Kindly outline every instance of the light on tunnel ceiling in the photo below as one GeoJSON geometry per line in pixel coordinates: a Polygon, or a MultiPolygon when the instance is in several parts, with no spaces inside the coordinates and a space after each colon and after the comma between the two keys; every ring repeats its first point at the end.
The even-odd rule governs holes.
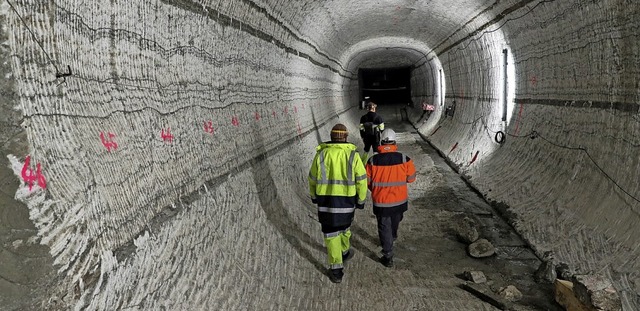
{"type": "Polygon", "coordinates": [[[502,52],[503,53],[502,72],[502,83],[501,90],[502,88],[502,93],[500,97],[502,105],[502,121],[507,123],[504,124],[508,126],[512,118],[513,112],[515,105],[514,101],[515,91],[515,68],[512,54],[510,52],[506,47],[502,52]]]}
{"type": "Polygon", "coordinates": [[[439,69],[439,83],[440,87],[439,88],[439,92],[440,106],[444,106],[445,90],[446,90],[445,81],[443,78],[443,74],[442,69],[439,69]]]}

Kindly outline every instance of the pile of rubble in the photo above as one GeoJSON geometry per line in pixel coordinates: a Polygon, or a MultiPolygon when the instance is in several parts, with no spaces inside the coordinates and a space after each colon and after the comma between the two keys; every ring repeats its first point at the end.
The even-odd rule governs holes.
{"type": "MultiPolygon", "coordinates": [[[[534,275],[534,279],[539,283],[553,284],[556,302],[569,311],[619,311],[623,309],[620,297],[609,279],[604,275],[598,273],[584,274],[575,274],[565,263],[557,263],[552,252],[546,252],[542,257],[542,262],[534,275]]],[[[464,271],[463,276],[466,281],[461,287],[502,310],[513,310],[513,303],[523,298],[523,294],[512,284],[493,291],[488,285],[489,281],[482,271],[464,271]]],[[[481,238],[476,221],[468,216],[461,215],[454,223],[454,231],[459,240],[467,244],[467,254],[474,258],[485,258],[495,255],[496,250],[493,244],[486,239],[481,238]]]]}

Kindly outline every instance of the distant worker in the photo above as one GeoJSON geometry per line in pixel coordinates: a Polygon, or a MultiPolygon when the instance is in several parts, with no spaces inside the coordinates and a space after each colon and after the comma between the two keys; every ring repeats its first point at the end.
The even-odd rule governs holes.
{"type": "Polygon", "coordinates": [[[382,145],[378,147],[379,153],[369,158],[366,164],[366,170],[368,177],[368,187],[371,192],[373,204],[373,212],[377,219],[378,234],[382,250],[382,256],[379,260],[385,267],[393,267],[393,243],[397,238],[399,225],[403,218],[403,214],[408,208],[408,189],[407,184],[416,181],[416,171],[412,160],[407,156],[397,151],[396,134],[392,129],[386,129],[382,134],[382,145]]]}
{"type": "Polygon", "coordinates": [[[353,250],[350,250],[350,240],[351,234],[350,227],[354,217],[355,208],[363,209],[367,193],[367,176],[363,163],[357,153],[355,145],[347,142],[348,131],[344,124],[336,124],[330,131],[331,141],[319,145],[316,149],[316,153],[309,172],[309,188],[312,202],[317,205],[319,222],[320,222],[327,250],[329,265],[328,276],[333,283],[341,283],[343,276],[343,263],[353,255],[353,250]]]}
{"type": "Polygon", "coordinates": [[[373,102],[369,102],[367,105],[368,112],[360,118],[360,135],[363,140],[364,146],[364,153],[363,161],[367,160],[369,151],[373,146],[373,152],[376,153],[377,151],[377,147],[379,146],[380,134],[384,129],[384,123],[382,117],[376,113],[377,105],[373,102]]]}

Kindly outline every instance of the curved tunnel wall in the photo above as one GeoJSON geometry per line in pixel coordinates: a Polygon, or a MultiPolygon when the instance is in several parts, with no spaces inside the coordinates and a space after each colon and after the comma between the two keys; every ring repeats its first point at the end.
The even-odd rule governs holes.
{"type": "MultiPolygon", "coordinates": [[[[177,307],[195,303],[217,307],[223,301],[257,307],[279,281],[253,257],[270,262],[293,245],[295,252],[278,262],[279,268],[296,267],[300,256],[319,269],[322,264],[313,260],[312,237],[293,238],[288,234],[314,231],[309,212],[295,207],[307,205],[304,174],[314,148],[335,121],[346,123],[355,133],[357,90],[355,67],[329,52],[351,42],[314,42],[302,33],[306,16],[284,13],[306,11],[292,0],[270,7],[247,1],[211,3],[163,1],[142,5],[119,2],[104,4],[68,0],[55,3],[12,1],[12,6],[3,5],[12,65],[11,79],[15,95],[2,108],[20,113],[23,130],[9,159],[12,170],[21,180],[16,197],[27,204],[41,243],[47,245],[68,293],[63,303],[99,308],[171,301],[177,307]],[[182,284],[190,273],[227,275],[216,284],[182,284]],[[245,303],[204,292],[241,296],[244,291],[258,293],[245,303]],[[268,245],[269,235],[247,235],[251,230],[285,236],[283,241],[268,245]],[[240,280],[244,287],[230,287],[231,280],[240,280]],[[70,67],[72,75],[56,79],[70,67]],[[257,276],[262,282],[243,282],[257,276]],[[160,260],[171,265],[148,264],[160,260]]],[[[428,122],[413,119],[421,132],[448,157],[489,200],[505,203],[515,218],[514,226],[541,254],[549,249],[579,272],[607,272],[623,295],[626,310],[638,307],[637,230],[638,156],[638,62],[636,14],[623,14],[623,2],[597,4],[577,0],[534,3],[509,11],[495,21],[477,19],[466,27],[480,31],[458,31],[434,49],[446,79],[447,98],[428,122]],[[494,86],[500,78],[502,50],[508,44],[516,65],[516,107],[508,127],[500,120],[500,89],[494,86]],[[508,134],[504,145],[496,144],[492,134],[500,130],[508,134]],[[454,117],[442,117],[443,109],[456,100],[454,117]]],[[[415,103],[434,95],[438,69],[430,63],[419,64],[414,73],[415,103]]],[[[283,298],[277,304],[306,306],[283,298]]],[[[287,291],[305,284],[286,284],[287,291]]]]}
{"type": "Polygon", "coordinates": [[[439,116],[440,123],[416,123],[420,130],[488,200],[498,203],[513,219],[513,225],[537,251],[541,258],[548,251],[554,252],[554,262],[568,263],[577,273],[601,273],[611,278],[622,293],[625,311],[637,309],[639,287],[637,237],[639,233],[640,189],[638,148],[640,136],[638,121],[638,50],[635,11],[626,13],[623,2],[600,4],[583,1],[541,3],[498,22],[506,37],[515,62],[516,90],[513,115],[508,126],[501,122],[496,107],[500,106],[499,89],[483,87],[498,77],[502,47],[499,40],[493,40],[495,26],[486,28],[439,55],[452,83],[447,88],[447,107],[456,101],[454,117],[439,116]],[[498,131],[505,133],[505,142],[499,145],[494,139],[498,131]],[[478,51],[483,51],[486,59],[478,59],[478,51]]]}
{"type": "MultiPolygon", "coordinates": [[[[16,94],[14,106],[4,108],[19,110],[28,146],[8,156],[13,172],[21,179],[16,197],[27,204],[41,243],[49,246],[57,271],[71,295],[66,295],[65,304],[90,295],[88,287],[103,283],[116,264],[134,256],[129,249],[140,246],[140,237],[158,232],[151,228],[161,228],[190,202],[195,207],[210,207],[225,216],[225,208],[259,207],[260,201],[246,194],[253,191],[223,181],[234,172],[248,172],[253,163],[293,144],[311,131],[349,110],[352,100],[342,97],[355,92],[343,88],[342,79],[351,77],[336,62],[264,9],[247,2],[225,2],[215,6],[203,6],[187,1],[158,2],[153,5],[122,2],[107,4],[72,1],[33,4],[29,1],[12,1],[12,7],[4,6],[16,94]],[[220,205],[198,195],[208,187],[227,193],[220,205]],[[73,70],[70,76],[57,78],[68,66],[73,70]],[[29,176],[42,177],[32,181],[29,176]]],[[[304,189],[306,174],[291,176],[278,176],[277,182],[295,177],[297,187],[304,189]]],[[[281,165],[287,168],[310,163],[308,156],[281,165]]],[[[311,153],[320,136],[311,135],[307,151],[311,153]]],[[[220,220],[226,227],[221,231],[242,229],[220,220]]],[[[277,183],[271,180],[259,188],[273,188],[277,183]]],[[[286,206],[301,206],[300,201],[286,206]]]]}

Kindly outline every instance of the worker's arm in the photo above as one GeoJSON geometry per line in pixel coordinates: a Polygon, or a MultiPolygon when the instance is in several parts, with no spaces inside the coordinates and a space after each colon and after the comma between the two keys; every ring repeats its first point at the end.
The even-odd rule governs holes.
{"type": "Polygon", "coordinates": [[[354,171],[354,175],[356,184],[357,204],[358,205],[363,207],[366,199],[367,191],[367,185],[368,179],[366,170],[359,156],[355,156],[353,165],[354,171]]]}
{"type": "Polygon", "coordinates": [[[385,127],[385,125],[383,119],[380,115],[378,115],[375,120],[375,123],[379,125],[377,125],[379,131],[381,132],[384,131],[385,127]]]}
{"type": "Polygon", "coordinates": [[[407,156],[404,156],[408,159],[407,160],[404,165],[405,165],[406,170],[407,174],[407,179],[405,180],[409,183],[411,183],[415,181],[416,179],[416,172],[414,164],[412,160],[407,156]]]}
{"type": "Polygon", "coordinates": [[[315,204],[317,199],[316,198],[316,192],[318,165],[318,153],[316,153],[310,169],[309,172],[308,179],[309,187],[309,191],[312,202],[315,204]]]}
{"type": "Polygon", "coordinates": [[[365,168],[367,176],[367,185],[369,190],[372,190],[372,184],[373,170],[373,166],[370,161],[367,161],[365,168]]]}

